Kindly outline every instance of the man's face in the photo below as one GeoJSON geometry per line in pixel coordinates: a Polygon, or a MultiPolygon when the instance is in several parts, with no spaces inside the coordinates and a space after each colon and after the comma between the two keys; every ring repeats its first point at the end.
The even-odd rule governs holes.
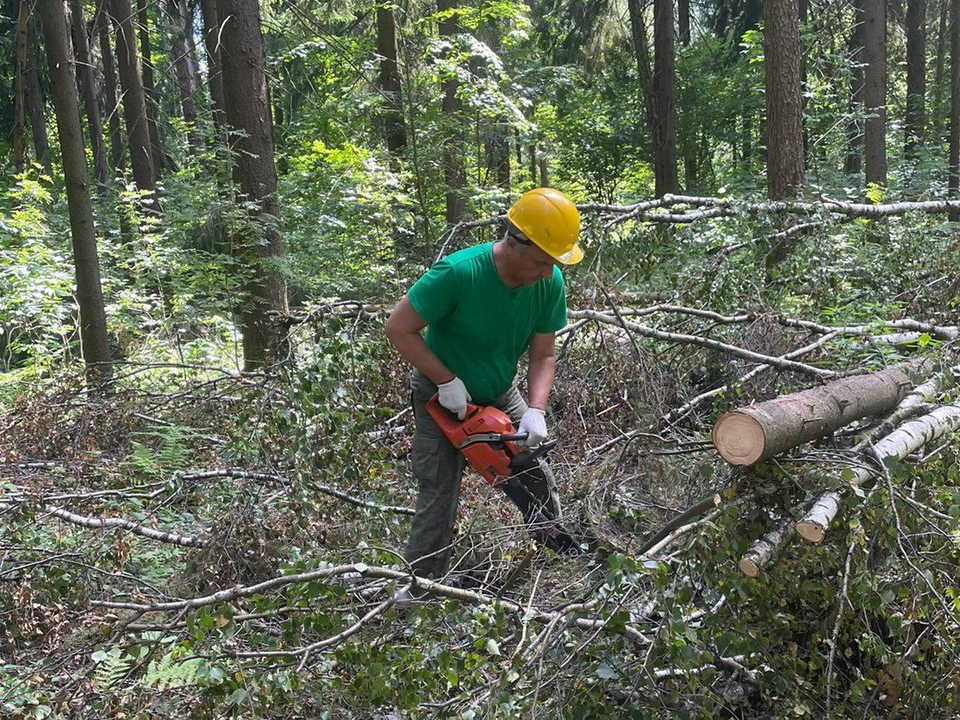
{"type": "Polygon", "coordinates": [[[515,273],[524,285],[533,285],[543,279],[548,279],[552,276],[554,267],[557,263],[552,257],[534,244],[525,245],[518,243],[514,240],[516,244],[515,261],[515,273]]]}

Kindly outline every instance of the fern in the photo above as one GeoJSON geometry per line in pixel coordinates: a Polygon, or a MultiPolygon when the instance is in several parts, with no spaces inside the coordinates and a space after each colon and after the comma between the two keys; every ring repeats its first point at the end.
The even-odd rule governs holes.
{"type": "Polygon", "coordinates": [[[179,662],[177,660],[185,654],[184,648],[176,647],[161,657],[150,662],[146,672],[138,683],[138,687],[152,688],[162,691],[193,684],[196,682],[197,671],[203,660],[195,658],[179,662]]]}
{"type": "Polygon", "coordinates": [[[125,654],[121,648],[115,647],[107,651],[96,651],[91,658],[98,663],[94,676],[94,685],[98,692],[104,693],[114,689],[128,673],[135,663],[135,658],[125,654]]]}

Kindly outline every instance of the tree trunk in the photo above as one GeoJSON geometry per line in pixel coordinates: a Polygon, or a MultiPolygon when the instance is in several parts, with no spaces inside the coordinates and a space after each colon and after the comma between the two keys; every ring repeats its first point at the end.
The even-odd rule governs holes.
{"type": "Polygon", "coordinates": [[[763,5],[764,19],[764,43],[766,86],[767,132],[767,175],[768,197],[772,200],[780,200],[794,196],[804,180],[804,164],[802,124],[801,73],[800,68],[801,54],[797,0],[766,0],[763,5]]]}
{"type": "Polygon", "coordinates": [[[28,24],[28,60],[26,65],[25,90],[26,109],[30,119],[33,143],[36,161],[42,165],[47,176],[52,177],[52,169],[49,144],[45,120],[43,95],[40,87],[37,66],[39,55],[37,43],[37,35],[35,17],[31,14],[28,24]]]}
{"type": "Polygon", "coordinates": [[[923,142],[925,120],[926,66],[926,0],[908,0],[906,19],[907,89],[905,125],[905,152],[908,157],[916,158],[916,147],[923,142]]]}
{"type": "Polygon", "coordinates": [[[850,91],[850,120],[847,125],[846,131],[848,146],[844,169],[845,173],[849,175],[858,174],[862,168],[863,125],[862,120],[864,93],[864,70],[862,64],[864,60],[864,6],[867,0],[853,0],[854,12],[853,27],[851,32],[849,54],[854,66],[851,70],[850,91]]]}
{"type": "Polygon", "coordinates": [[[134,26],[134,17],[129,0],[109,0],[111,15],[116,29],[116,56],[123,102],[123,111],[130,151],[130,159],[135,183],[140,190],[153,194],[156,189],[156,179],[144,92],[140,71],[139,56],[134,26]]]}
{"type": "MultiPolygon", "coordinates": [[[[443,82],[443,93],[442,109],[447,125],[447,137],[444,143],[443,158],[446,192],[446,220],[448,224],[455,224],[465,217],[465,202],[463,194],[466,184],[466,173],[464,165],[464,145],[460,126],[460,112],[463,104],[457,95],[458,81],[454,75],[443,82]]],[[[456,35],[461,31],[454,15],[439,20],[439,36],[449,38],[456,35]]],[[[459,0],[438,0],[437,4],[438,12],[442,13],[457,10],[459,0]]]]}
{"type": "Polygon", "coordinates": [[[103,130],[95,76],[90,50],[86,24],[83,13],[83,0],[69,0],[74,49],[82,91],[94,164],[96,181],[101,194],[106,192],[109,173],[103,139],[103,130]]]}
{"type": "MultiPolygon", "coordinates": [[[[807,70],[807,59],[808,51],[803,42],[803,35],[808,23],[810,0],[799,0],[798,7],[801,39],[800,56],[800,66],[801,80],[800,78],[802,115],[806,113],[807,105],[808,75],[807,70]]],[[[810,158],[809,131],[803,121],[802,136],[804,161],[805,167],[809,166],[810,158]]]]}
{"type": "Polygon", "coordinates": [[[110,141],[111,153],[110,162],[114,175],[121,171],[124,165],[123,155],[124,147],[120,119],[120,110],[117,92],[117,78],[110,41],[108,15],[106,5],[108,0],[98,0],[97,14],[94,21],[95,31],[99,38],[100,50],[104,79],[104,88],[105,110],[108,121],[108,133],[110,141]]]}
{"type": "Polygon", "coordinates": [[[73,61],[70,57],[68,27],[62,0],[38,0],[46,45],[54,107],[57,121],[72,237],[77,286],[76,295],[79,307],[82,356],[86,364],[88,382],[98,385],[110,377],[111,367],[92,206],[73,61]]]}
{"type": "Polygon", "coordinates": [[[180,98],[182,117],[188,128],[188,145],[196,151],[201,147],[201,141],[198,133],[197,120],[197,114],[194,102],[194,81],[189,52],[186,40],[187,35],[184,8],[180,0],[168,0],[167,11],[172,23],[171,62],[175,70],[180,98]]]}
{"type": "Polygon", "coordinates": [[[276,336],[274,323],[269,321],[268,312],[287,312],[286,283],[279,273],[268,265],[269,260],[283,256],[284,248],[279,229],[279,208],[272,122],[264,63],[258,0],[217,0],[217,17],[229,18],[219,32],[227,125],[238,133],[232,141],[236,148],[236,171],[241,191],[247,200],[256,202],[259,209],[250,224],[250,229],[262,228],[263,236],[244,238],[247,259],[255,275],[247,287],[249,299],[242,309],[244,365],[247,370],[263,367],[276,336]]]}
{"type": "Polygon", "coordinates": [[[933,135],[934,141],[939,148],[942,142],[943,116],[943,80],[945,64],[946,38],[948,31],[948,25],[947,21],[949,10],[947,0],[940,0],[937,45],[936,54],[933,111],[933,135]]]}
{"type": "Polygon", "coordinates": [[[225,106],[220,53],[218,41],[219,29],[216,0],[200,0],[200,4],[203,21],[203,33],[204,43],[207,59],[207,69],[213,121],[219,137],[225,116],[225,106]]]}
{"type": "Polygon", "coordinates": [[[393,5],[378,5],[376,12],[377,38],[377,51],[380,58],[379,86],[384,96],[384,103],[378,121],[390,155],[392,165],[396,168],[399,155],[407,143],[403,111],[401,82],[397,58],[396,23],[393,5]]]}
{"type": "Polygon", "coordinates": [[[655,137],[656,126],[655,117],[656,113],[654,101],[653,80],[649,57],[650,51],[642,0],[628,0],[628,7],[634,51],[636,59],[638,78],[638,93],[640,104],[645,113],[647,126],[651,134],[651,137],[655,137]]]}
{"type": "Polygon", "coordinates": [[[661,197],[665,194],[679,192],[677,165],[675,96],[674,91],[674,37],[673,0],[654,0],[654,69],[653,84],[654,88],[656,128],[654,136],[655,162],[655,197],[661,197]]]}
{"type": "MultiPolygon", "coordinates": [[[[960,406],[949,405],[937,408],[928,414],[904,424],[877,442],[873,447],[875,456],[882,462],[888,459],[903,459],[924,446],[960,429],[960,406]]],[[[796,531],[803,539],[813,543],[821,542],[839,509],[841,497],[840,491],[828,491],[820,496],[805,517],[796,524],[796,531]]],[[[855,487],[865,484],[876,471],[873,465],[859,464],[852,467],[854,477],[849,483],[855,487]]]]}
{"type": "MultiPolygon", "coordinates": [[[[951,81],[950,85],[951,93],[949,147],[948,170],[948,198],[956,198],[960,184],[960,0],[951,0],[950,34],[951,38],[951,81]]],[[[960,214],[952,210],[949,214],[949,219],[954,222],[960,219],[960,214]]]]}
{"type": "Polygon", "coordinates": [[[874,184],[885,188],[887,183],[886,128],[886,0],[864,0],[864,60],[865,64],[864,87],[864,107],[867,115],[864,134],[865,178],[867,185],[874,184]]]}
{"type": "MultiPolygon", "coordinates": [[[[166,164],[166,158],[160,141],[157,122],[158,108],[155,95],[154,68],[152,62],[152,54],[149,30],[149,19],[145,0],[137,0],[137,24],[140,48],[142,93],[144,100],[150,143],[152,162],[155,180],[160,177],[162,171],[166,164]]],[[[123,0],[125,5],[129,5],[129,0],[123,0]]],[[[121,84],[123,81],[121,68],[121,84]]]]}
{"type": "Polygon", "coordinates": [[[762,568],[775,559],[789,542],[794,534],[794,522],[789,518],[782,520],[751,547],[749,551],[742,556],[738,564],[739,569],[748,577],[756,577],[762,568]]]}
{"type": "Polygon", "coordinates": [[[678,28],[679,38],[681,46],[685,47],[689,45],[691,40],[690,27],[690,0],[678,0],[678,28]]]}
{"type": "Polygon", "coordinates": [[[798,445],[825,436],[858,419],[881,414],[893,410],[913,386],[906,365],[878,372],[841,379],[820,386],[726,413],[717,420],[712,435],[714,445],[725,460],[733,465],[750,465],[769,458],[798,445]]]}
{"type": "Polygon", "coordinates": [[[16,61],[15,94],[14,101],[15,105],[13,133],[13,161],[15,173],[20,174],[24,171],[26,162],[25,131],[25,84],[27,57],[28,37],[29,0],[20,0],[18,16],[16,42],[16,61]]]}

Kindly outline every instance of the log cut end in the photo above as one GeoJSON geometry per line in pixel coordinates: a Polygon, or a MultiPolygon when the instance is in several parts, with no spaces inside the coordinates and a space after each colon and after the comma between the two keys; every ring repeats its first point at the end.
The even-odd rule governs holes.
{"type": "Polygon", "coordinates": [[[760,569],[756,563],[749,557],[745,556],[740,559],[738,565],[739,569],[745,576],[753,578],[758,576],[760,569]]]}
{"type": "Polygon", "coordinates": [[[712,434],[713,443],[720,455],[729,463],[742,466],[751,465],[758,461],[764,453],[766,442],[765,434],[762,426],[756,419],[738,411],[734,411],[721,416],[714,427],[712,434]]]}
{"type": "Polygon", "coordinates": [[[796,531],[805,541],[813,543],[820,543],[825,536],[825,528],[818,523],[807,520],[801,520],[796,525],[796,531]]]}

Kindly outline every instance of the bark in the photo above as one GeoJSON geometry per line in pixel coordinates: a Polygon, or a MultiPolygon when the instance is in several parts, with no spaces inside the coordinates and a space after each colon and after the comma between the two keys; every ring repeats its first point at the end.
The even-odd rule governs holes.
{"type": "MultiPolygon", "coordinates": [[[[950,67],[951,71],[951,81],[950,86],[951,94],[949,143],[948,172],[948,197],[956,198],[960,184],[960,0],[951,0],[951,21],[950,25],[951,51],[950,67]]],[[[960,213],[952,211],[949,216],[950,221],[957,221],[960,217],[960,213]]]]}
{"type": "Polygon", "coordinates": [[[850,86],[850,118],[846,129],[848,148],[843,171],[848,174],[858,174],[862,168],[863,125],[862,118],[864,95],[864,69],[862,64],[864,60],[864,6],[867,0],[853,0],[854,13],[853,26],[850,39],[849,53],[852,64],[850,86]]]}
{"type": "Polygon", "coordinates": [[[685,47],[689,45],[691,40],[690,27],[690,0],[678,0],[678,33],[681,46],[685,47]]]}
{"type": "Polygon", "coordinates": [[[791,540],[795,531],[793,520],[788,518],[779,522],[776,527],[764,534],[741,558],[738,564],[739,569],[748,577],[756,577],[762,568],[777,557],[791,540]]]}
{"type": "Polygon", "coordinates": [[[258,210],[250,225],[254,232],[263,232],[262,237],[243,238],[248,261],[255,275],[246,288],[249,299],[242,310],[244,365],[249,370],[261,367],[266,363],[268,351],[277,336],[267,315],[270,311],[287,313],[286,285],[282,277],[264,262],[284,255],[284,246],[279,230],[279,209],[273,131],[264,61],[258,0],[217,0],[217,17],[230,18],[219,32],[227,125],[238,135],[230,140],[236,148],[236,175],[245,198],[256,203],[258,210]]]}
{"type": "Polygon", "coordinates": [[[219,25],[216,4],[216,0],[200,0],[200,6],[202,15],[204,44],[207,60],[208,85],[211,98],[212,117],[217,134],[220,135],[225,116],[225,107],[220,52],[218,43],[219,25]]]}
{"type": "Polygon", "coordinates": [[[115,175],[124,168],[124,147],[120,119],[121,111],[117,94],[117,77],[111,47],[109,31],[109,23],[106,7],[107,0],[98,0],[97,14],[94,21],[95,31],[99,38],[100,50],[104,81],[104,88],[105,110],[108,123],[108,133],[111,149],[110,164],[115,175]]]}
{"type": "Polygon", "coordinates": [[[677,164],[675,94],[673,0],[654,0],[654,65],[653,86],[655,102],[655,128],[654,139],[655,161],[655,193],[658,198],[665,194],[679,191],[677,164]]]}
{"type": "MultiPolygon", "coordinates": [[[[926,415],[906,423],[879,441],[874,446],[874,453],[879,462],[894,459],[902,460],[925,445],[960,429],[960,406],[948,405],[936,409],[926,415]]],[[[797,533],[807,541],[816,543],[821,542],[838,511],[841,497],[841,491],[831,491],[821,495],[804,518],[796,524],[797,533]]],[[[855,473],[850,485],[855,487],[864,485],[876,471],[874,467],[859,465],[850,469],[855,473]]]]}
{"type": "Polygon", "coordinates": [[[407,143],[402,100],[402,91],[397,56],[396,23],[393,6],[379,5],[376,11],[377,39],[377,50],[380,60],[378,84],[384,97],[384,106],[381,111],[378,121],[391,157],[391,161],[395,166],[398,156],[407,143]]]}
{"type": "Polygon", "coordinates": [[[35,18],[32,14],[28,22],[28,60],[26,65],[25,88],[25,103],[31,126],[31,131],[36,161],[43,166],[45,174],[50,178],[53,174],[50,155],[50,150],[45,120],[44,105],[44,98],[41,90],[37,68],[39,53],[37,46],[37,31],[35,18]]]}
{"type": "Polygon", "coordinates": [[[83,98],[91,150],[93,156],[96,181],[101,194],[106,191],[109,173],[103,139],[103,132],[100,107],[86,24],[83,13],[83,0],[69,0],[71,17],[73,44],[83,98]]]}
{"type": "MultiPolygon", "coordinates": [[[[443,92],[442,111],[447,123],[447,135],[443,147],[443,160],[446,189],[446,220],[448,224],[454,224],[463,220],[466,210],[463,194],[466,184],[466,173],[464,165],[464,146],[462,134],[459,127],[462,102],[457,96],[458,81],[455,75],[443,81],[443,92]]],[[[439,21],[439,35],[444,38],[451,38],[461,32],[454,17],[447,17],[439,21]]],[[[437,5],[438,12],[442,13],[457,10],[459,0],[438,0],[437,5]]]]}
{"type": "Polygon", "coordinates": [[[943,118],[943,80],[945,64],[946,38],[948,31],[947,19],[949,10],[947,0],[940,0],[935,67],[934,99],[933,104],[933,137],[936,143],[940,143],[942,139],[943,118]]]}
{"type": "Polygon", "coordinates": [[[15,173],[19,174],[24,171],[26,159],[25,142],[25,82],[27,58],[28,36],[29,0],[21,0],[19,6],[16,41],[16,73],[15,82],[13,142],[14,150],[13,161],[15,173]]]}
{"type": "Polygon", "coordinates": [[[136,185],[142,191],[154,193],[156,188],[156,178],[143,83],[141,78],[139,56],[134,25],[134,16],[129,0],[109,0],[110,13],[115,26],[116,36],[116,55],[120,85],[123,99],[123,112],[129,146],[132,171],[136,185]]]}
{"type": "Polygon", "coordinates": [[[650,51],[642,0],[628,0],[628,7],[632,38],[638,73],[638,92],[640,104],[644,111],[648,128],[652,137],[655,132],[655,113],[653,87],[653,78],[649,59],[650,51]]]}
{"type": "Polygon", "coordinates": [[[908,0],[906,19],[907,89],[905,125],[905,151],[908,157],[916,158],[916,147],[923,142],[925,120],[926,66],[926,0],[908,0]]]}
{"type": "Polygon", "coordinates": [[[81,348],[89,383],[98,385],[109,378],[111,370],[106,324],[88,173],[79,110],[79,103],[73,59],[70,55],[68,29],[63,0],[40,0],[39,5],[48,59],[53,102],[56,116],[71,229],[77,288],[76,295],[79,307],[81,348]]]}
{"type": "Polygon", "coordinates": [[[864,133],[864,163],[866,183],[887,187],[886,129],[886,0],[864,0],[864,106],[866,114],[864,133]]]}
{"type": "Polygon", "coordinates": [[[768,158],[767,173],[768,197],[773,200],[784,199],[793,196],[804,181],[804,154],[803,150],[801,80],[801,51],[797,0],[767,0],[764,4],[764,28],[768,158]]]}
{"type": "Polygon", "coordinates": [[[828,435],[840,428],[861,418],[880,415],[893,410],[913,386],[905,366],[863,375],[840,379],[827,384],[726,413],[719,418],[712,432],[713,443],[724,460],[735,465],[750,465],[772,457],[793,447],[828,435]]]}
{"type": "MultiPolygon", "coordinates": [[[[158,108],[155,95],[154,68],[152,62],[152,53],[149,29],[149,19],[145,0],[137,0],[137,27],[139,36],[143,95],[149,134],[152,162],[156,179],[160,176],[162,169],[166,166],[165,157],[160,140],[157,122],[158,108]]],[[[129,0],[124,0],[125,4],[129,4],[129,0]]]]}
{"type": "Polygon", "coordinates": [[[195,150],[199,149],[201,145],[197,124],[198,119],[194,99],[194,81],[189,52],[186,40],[187,33],[185,18],[185,8],[180,0],[168,0],[167,11],[172,23],[171,63],[175,70],[181,106],[182,117],[188,128],[188,144],[195,150]]]}

